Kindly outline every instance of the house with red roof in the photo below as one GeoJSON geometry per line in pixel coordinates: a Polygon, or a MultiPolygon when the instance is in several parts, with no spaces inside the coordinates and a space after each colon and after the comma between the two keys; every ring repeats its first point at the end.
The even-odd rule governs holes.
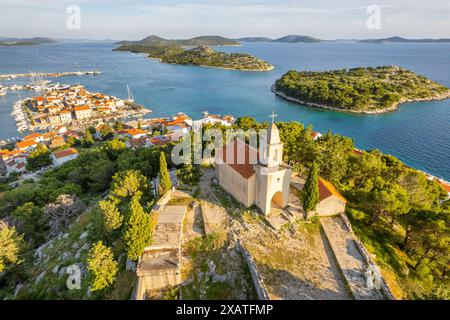
{"type": "Polygon", "coordinates": [[[336,189],[331,183],[320,177],[318,178],[319,196],[319,202],[317,206],[315,211],[317,216],[329,216],[345,212],[347,201],[336,189]]]}
{"type": "Polygon", "coordinates": [[[78,151],[74,148],[68,148],[68,149],[56,151],[51,154],[52,161],[55,166],[59,166],[67,162],[75,159],[79,156],[78,151]]]}
{"type": "Polygon", "coordinates": [[[33,140],[25,140],[16,143],[16,148],[22,151],[30,151],[37,147],[37,142],[33,140]]]}
{"type": "Polygon", "coordinates": [[[134,128],[130,128],[132,129],[124,129],[117,132],[117,134],[123,137],[128,137],[132,139],[138,139],[147,135],[149,132],[145,130],[134,128]]]}
{"type": "Polygon", "coordinates": [[[441,188],[447,192],[447,199],[450,199],[450,183],[443,180],[438,180],[439,184],[440,184],[441,188]]]}

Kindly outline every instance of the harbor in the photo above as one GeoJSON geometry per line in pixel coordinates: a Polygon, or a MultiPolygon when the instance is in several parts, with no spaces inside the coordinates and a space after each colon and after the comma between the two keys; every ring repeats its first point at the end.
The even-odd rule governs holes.
{"type": "Polygon", "coordinates": [[[96,75],[101,74],[101,72],[97,70],[91,70],[87,71],[79,71],[57,72],[50,72],[46,73],[42,72],[17,73],[13,74],[0,74],[0,80],[12,80],[17,78],[30,77],[44,77],[55,78],[67,76],[77,76],[92,75],[96,75]]]}
{"type": "Polygon", "coordinates": [[[130,98],[131,92],[127,87],[129,98],[125,100],[116,97],[97,92],[90,92],[80,85],[73,85],[75,86],[46,83],[41,95],[29,98],[21,99],[14,104],[11,116],[15,119],[18,132],[22,133],[26,131],[47,130],[59,125],[63,125],[72,129],[78,129],[96,125],[100,123],[111,123],[121,119],[141,118],[151,111],[137,104],[130,98]]]}

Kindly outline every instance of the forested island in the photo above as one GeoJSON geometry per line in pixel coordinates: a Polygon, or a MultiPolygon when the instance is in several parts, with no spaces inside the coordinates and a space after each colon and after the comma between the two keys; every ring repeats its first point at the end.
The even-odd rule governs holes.
{"type": "Polygon", "coordinates": [[[182,46],[186,47],[203,46],[236,46],[241,44],[234,40],[230,39],[220,36],[200,36],[189,39],[166,39],[155,35],[151,35],[147,37],[137,41],[121,41],[115,44],[122,45],[130,45],[153,46],[182,46]]]}
{"type": "Polygon", "coordinates": [[[114,49],[116,51],[128,51],[136,53],[148,53],[150,58],[157,58],[162,62],[174,64],[191,65],[220,68],[233,70],[250,71],[271,71],[274,67],[265,61],[251,55],[242,53],[230,53],[220,52],[206,46],[200,46],[186,50],[180,46],[176,45],[154,45],[150,46],[130,44],[126,44],[114,49]]]}
{"type": "Polygon", "coordinates": [[[450,98],[450,89],[413,72],[397,66],[382,66],[378,67],[362,67],[321,72],[303,71],[298,72],[293,70],[289,71],[276,81],[272,89],[276,94],[288,100],[310,106],[349,112],[372,114],[382,113],[396,110],[399,104],[407,102],[434,100],[440,100],[450,98]]]}

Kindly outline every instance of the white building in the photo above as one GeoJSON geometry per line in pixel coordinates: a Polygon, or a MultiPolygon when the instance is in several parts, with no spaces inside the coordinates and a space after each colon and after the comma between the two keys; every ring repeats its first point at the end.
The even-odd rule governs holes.
{"type": "Polygon", "coordinates": [[[52,161],[55,166],[59,166],[69,161],[77,158],[79,154],[77,150],[73,148],[67,148],[69,149],[52,152],[51,158],[52,156],[52,161]]]}
{"type": "Polygon", "coordinates": [[[266,144],[260,146],[265,149],[263,149],[260,156],[258,150],[254,149],[241,140],[237,139],[230,143],[222,150],[218,150],[215,157],[215,163],[216,171],[220,186],[237,200],[247,207],[255,205],[266,215],[270,214],[272,207],[279,208],[285,208],[288,204],[289,188],[290,184],[291,168],[282,162],[283,153],[283,145],[280,141],[278,128],[273,122],[269,129],[266,144]]]}

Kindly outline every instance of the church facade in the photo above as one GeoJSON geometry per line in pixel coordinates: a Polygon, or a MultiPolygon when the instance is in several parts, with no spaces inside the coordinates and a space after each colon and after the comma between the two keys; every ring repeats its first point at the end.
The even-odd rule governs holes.
{"type": "Polygon", "coordinates": [[[290,184],[291,168],[283,163],[283,145],[280,140],[278,129],[273,121],[269,128],[266,141],[260,142],[260,150],[256,150],[240,139],[235,139],[221,150],[216,151],[215,162],[216,173],[220,186],[237,200],[247,207],[255,205],[266,215],[270,214],[272,207],[281,208],[285,208],[288,204],[290,184]]]}

